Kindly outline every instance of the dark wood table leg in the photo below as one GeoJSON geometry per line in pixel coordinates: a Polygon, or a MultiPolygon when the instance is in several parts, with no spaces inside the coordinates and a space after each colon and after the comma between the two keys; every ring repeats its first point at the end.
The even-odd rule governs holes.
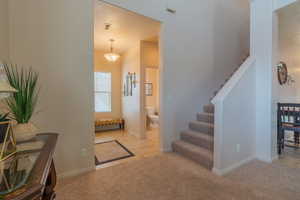
{"type": "Polygon", "coordinates": [[[48,176],[42,200],[54,200],[56,196],[54,189],[56,185],[57,181],[55,166],[53,160],[52,161],[48,176]]]}
{"type": "Polygon", "coordinates": [[[281,136],[281,131],[282,130],[278,129],[277,138],[277,143],[278,153],[280,156],[281,153],[281,149],[282,151],[281,146],[282,148],[281,139],[282,141],[281,136]]]}
{"type": "Polygon", "coordinates": [[[295,145],[299,145],[299,132],[294,132],[294,143],[295,145]]]}

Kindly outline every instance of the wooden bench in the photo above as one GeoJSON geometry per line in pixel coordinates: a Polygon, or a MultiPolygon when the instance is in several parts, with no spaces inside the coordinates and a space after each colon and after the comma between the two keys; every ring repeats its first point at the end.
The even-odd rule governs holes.
{"type": "Polygon", "coordinates": [[[119,129],[124,129],[125,127],[125,120],[121,118],[117,119],[103,119],[95,120],[95,128],[100,127],[105,127],[113,125],[118,125],[119,129]]]}

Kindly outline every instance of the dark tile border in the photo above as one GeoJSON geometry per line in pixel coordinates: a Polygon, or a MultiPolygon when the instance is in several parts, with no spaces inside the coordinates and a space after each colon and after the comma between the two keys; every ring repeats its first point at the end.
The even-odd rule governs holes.
{"type": "Polygon", "coordinates": [[[101,144],[114,142],[116,143],[124,149],[129,155],[120,157],[113,159],[105,161],[100,162],[97,157],[96,155],[95,158],[95,164],[96,166],[104,164],[115,161],[131,157],[135,156],[132,152],[123,145],[117,140],[113,140],[104,142],[98,143],[97,143],[94,145],[101,144]]]}

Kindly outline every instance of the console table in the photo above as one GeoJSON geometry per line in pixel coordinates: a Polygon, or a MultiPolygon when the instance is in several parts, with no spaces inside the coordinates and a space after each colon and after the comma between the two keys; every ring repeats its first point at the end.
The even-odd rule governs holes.
{"type": "Polygon", "coordinates": [[[0,163],[0,199],[7,200],[51,200],[55,199],[55,195],[54,188],[56,184],[56,173],[53,160],[53,156],[58,136],[58,134],[50,133],[43,134],[38,134],[35,139],[17,144],[18,153],[3,162],[0,163]]]}

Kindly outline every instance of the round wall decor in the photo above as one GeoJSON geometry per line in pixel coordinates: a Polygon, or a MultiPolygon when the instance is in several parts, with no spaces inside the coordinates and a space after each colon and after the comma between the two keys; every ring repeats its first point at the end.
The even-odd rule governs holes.
{"type": "Polygon", "coordinates": [[[286,84],[287,82],[288,76],[288,72],[286,63],[282,62],[280,62],[277,66],[278,82],[279,80],[280,85],[286,84]]]}

